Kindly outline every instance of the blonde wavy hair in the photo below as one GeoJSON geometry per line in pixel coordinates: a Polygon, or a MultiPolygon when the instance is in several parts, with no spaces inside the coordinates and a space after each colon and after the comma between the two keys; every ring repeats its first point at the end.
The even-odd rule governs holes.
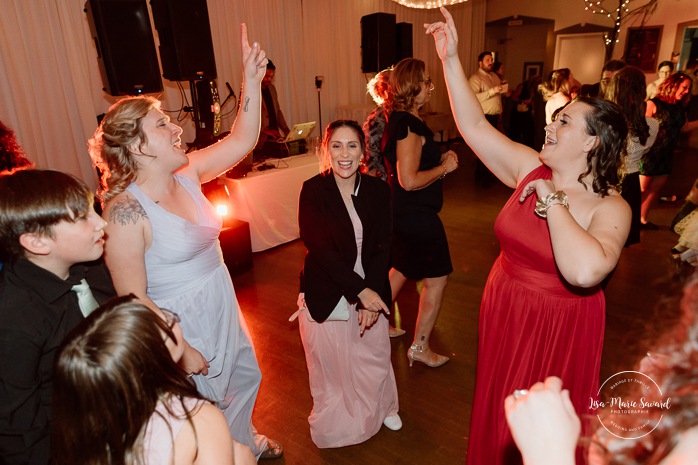
{"type": "Polygon", "coordinates": [[[391,68],[387,68],[377,73],[367,84],[367,91],[377,105],[381,105],[386,101],[391,99],[391,91],[389,82],[391,73],[393,69],[391,68]]]}
{"type": "Polygon", "coordinates": [[[567,96],[570,96],[573,90],[574,84],[571,78],[572,74],[569,68],[562,68],[560,69],[554,70],[550,73],[547,81],[540,84],[538,88],[546,101],[550,99],[555,94],[559,92],[567,96]]]}
{"type": "Polygon", "coordinates": [[[141,152],[147,144],[147,138],[143,130],[142,121],[150,110],[160,108],[160,101],[150,96],[126,97],[111,106],[93,136],[88,142],[88,151],[96,167],[100,170],[101,178],[99,198],[103,206],[112,198],[124,191],[128,185],[134,181],[138,172],[138,163],[131,148],[137,146],[141,152]]]}

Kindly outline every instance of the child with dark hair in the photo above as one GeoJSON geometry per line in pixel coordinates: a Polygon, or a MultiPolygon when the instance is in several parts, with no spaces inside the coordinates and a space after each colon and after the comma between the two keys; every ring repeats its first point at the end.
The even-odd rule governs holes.
{"type": "Polygon", "coordinates": [[[72,176],[55,171],[35,170],[21,170],[0,176],[0,260],[6,264],[0,275],[0,397],[0,464],[48,464],[50,459],[51,384],[55,354],[64,336],[101,302],[115,294],[108,272],[98,261],[103,251],[105,222],[94,211],[92,194],[85,184],[72,176]]]}

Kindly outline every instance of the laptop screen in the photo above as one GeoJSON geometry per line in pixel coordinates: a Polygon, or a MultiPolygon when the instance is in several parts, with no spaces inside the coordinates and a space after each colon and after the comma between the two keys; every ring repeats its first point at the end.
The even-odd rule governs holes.
{"type": "Polygon", "coordinates": [[[310,122],[297,124],[292,127],[284,141],[288,143],[289,142],[302,139],[306,139],[314,129],[316,122],[310,122]]]}

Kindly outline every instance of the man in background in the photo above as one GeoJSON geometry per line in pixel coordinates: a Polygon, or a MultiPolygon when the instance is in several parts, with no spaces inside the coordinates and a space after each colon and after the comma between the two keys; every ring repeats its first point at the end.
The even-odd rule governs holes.
{"type": "MultiPolygon", "coordinates": [[[[503,110],[501,94],[508,91],[503,87],[498,75],[493,71],[494,61],[492,53],[488,51],[484,51],[478,57],[478,71],[470,77],[469,84],[480,103],[487,120],[493,127],[499,128],[499,121],[503,110]]],[[[475,175],[475,181],[478,186],[483,187],[489,187],[497,180],[479,159],[476,160],[475,175]]]]}
{"type": "Polygon", "coordinates": [[[688,110],[688,120],[691,121],[698,120],[698,59],[694,58],[688,61],[685,68],[685,74],[689,76],[692,80],[691,96],[689,101],[688,110]]]}
{"type": "Polygon", "coordinates": [[[606,89],[612,78],[616,73],[626,66],[625,62],[618,60],[610,60],[603,66],[601,74],[601,80],[594,84],[586,84],[582,86],[581,93],[582,96],[604,98],[606,89]]]}
{"type": "Polygon", "coordinates": [[[276,68],[272,61],[268,60],[265,75],[261,82],[262,101],[261,124],[260,135],[256,146],[253,151],[256,158],[261,158],[271,156],[280,156],[276,152],[284,149],[283,144],[280,143],[289,132],[289,129],[279,105],[277,90],[273,84],[276,68]]]}

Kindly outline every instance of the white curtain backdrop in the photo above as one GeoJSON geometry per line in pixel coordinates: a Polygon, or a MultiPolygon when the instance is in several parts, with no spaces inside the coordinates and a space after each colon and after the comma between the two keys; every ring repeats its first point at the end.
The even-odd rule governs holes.
{"type": "MultiPolygon", "coordinates": [[[[247,23],[250,40],[259,42],[277,67],[275,84],[279,93],[280,104],[289,124],[318,119],[318,103],[314,77],[321,74],[325,78],[321,93],[323,126],[334,119],[337,108],[350,105],[371,104],[364,87],[371,76],[361,73],[361,17],[376,12],[394,13],[398,22],[407,22],[413,25],[413,56],[424,60],[436,87],[429,110],[443,112],[450,111],[441,67],[431,38],[423,33],[423,24],[442,18],[438,10],[410,9],[388,0],[207,0],[221,99],[228,94],[224,82],[229,82],[237,95],[242,75],[239,39],[239,23],[247,23]]],[[[96,127],[98,114],[104,113],[117,98],[103,93],[96,52],[83,9],[85,0],[0,0],[0,119],[15,130],[30,159],[39,167],[55,169],[71,173],[83,179],[92,187],[96,187],[96,177],[86,150],[86,142],[96,127]]],[[[468,74],[474,70],[477,56],[484,44],[486,0],[471,0],[450,8],[459,30],[461,58],[468,74]]],[[[174,110],[181,108],[189,97],[189,84],[183,81],[184,98],[177,83],[163,79],[163,109],[174,110]]],[[[232,98],[224,109],[223,129],[228,130],[235,118],[235,102],[232,98]]],[[[179,122],[186,129],[182,140],[192,142],[195,134],[191,117],[179,122]]],[[[156,45],[158,41],[157,32],[153,26],[156,45]]]]}

